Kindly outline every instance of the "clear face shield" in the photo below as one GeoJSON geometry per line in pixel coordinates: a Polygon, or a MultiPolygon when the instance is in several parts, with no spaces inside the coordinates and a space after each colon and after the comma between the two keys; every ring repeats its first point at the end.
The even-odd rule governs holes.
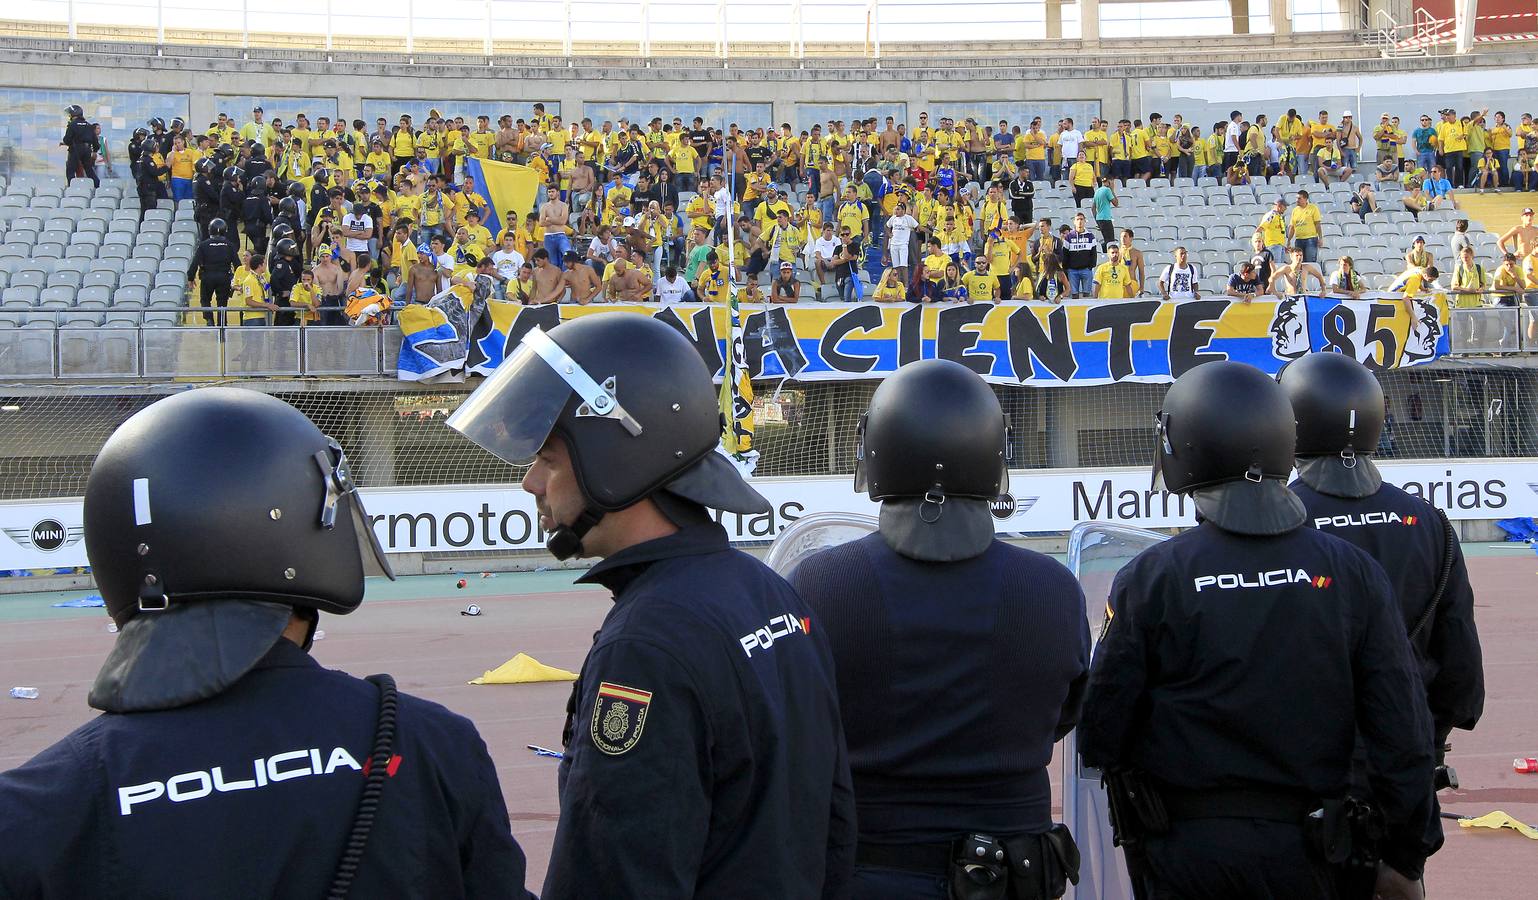
{"type": "Polygon", "coordinates": [[[320,525],[328,531],[336,527],[339,505],[345,501],[356,535],[365,576],[385,576],[393,581],[396,577],[372,526],[356,486],[352,480],[350,467],[340,444],[328,436],[328,449],[314,453],[313,458],[322,475],[326,490],[320,513],[320,525]]]}
{"type": "Polygon", "coordinates": [[[1160,410],[1155,417],[1155,431],[1157,439],[1153,454],[1150,485],[1152,490],[1163,490],[1165,482],[1162,466],[1162,460],[1167,456],[1173,456],[1173,449],[1167,433],[1169,417],[1164,411],[1160,410]]]}
{"type": "Polygon", "coordinates": [[[616,378],[610,377],[600,383],[577,363],[541,329],[531,329],[482,386],[472,393],[447,420],[448,426],[504,461],[517,465],[528,465],[535,458],[573,394],[582,399],[575,416],[609,418],[621,424],[631,436],[640,436],[643,428],[618,401],[616,378]]]}

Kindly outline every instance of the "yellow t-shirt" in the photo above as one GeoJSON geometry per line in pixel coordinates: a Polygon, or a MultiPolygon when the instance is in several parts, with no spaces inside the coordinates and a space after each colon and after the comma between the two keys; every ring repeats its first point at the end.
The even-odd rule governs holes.
{"type": "Polygon", "coordinates": [[[1017,146],[1023,146],[1026,160],[1046,160],[1047,137],[1044,133],[1027,131],[1023,133],[1017,141],[1017,146]]]}
{"type": "Polygon", "coordinates": [[[402,127],[392,136],[390,149],[393,156],[398,157],[409,157],[414,156],[416,145],[415,137],[409,129],[402,127]]]}
{"type": "Polygon", "coordinates": [[[670,150],[670,157],[676,171],[681,174],[693,174],[696,170],[697,152],[688,144],[680,142],[670,150]]]}
{"type": "Polygon", "coordinates": [[[1098,287],[1097,297],[1101,299],[1124,299],[1135,295],[1139,287],[1125,263],[1114,263],[1106,262],[1095,268],[1094,279],[1098,287]]]}
{"type": "Polygon", "coordinates": [[[1015,243],[1005,239],[994,239],[987,249],[989,264],[989,274],[995,277],[1009,275],[1019,257],[1019,252],[1015,243]]]}
{"type": "Polygon", "coordinates": [[[1148,150],[1146,138],[1143,132],[1139,130],[1134,130],[1127,134],[1130,157],[1133,161],[1145,158],[1150,155],[1148,150]]]}
{"type": "Polygon", "coordinates": [[[318,314],[308,307],[320,297],[318,287],[311,285],[307,286],[302,282],[293,287],[290,294],[290,306],[298,311],[298,318],[300,325],[306,325],[318,320],[318,314]]]}
{"type": "Polygon", "coordinates": [[[191,180],[195,174],[195,165],[199,157],[198,151],[194,149],[190,150],[186,149],[172,152],[170,156],[170,177],[191,180]]]}
{"type": "Polygon", "coordinates": [[[1312,141],[1312,146],[1316,150],[1332,142],[1336,133],[1334,125],[1315,120],[1311,120],[1308,124],[1309,133],[1312,141]]]}
{"type": "Polygon", "coordinates": [[[835,217],[840,229],[847,227],[854,235],[862,234],[869,217],[869,213],[864,204],[854,201],[843,201],[838,205],[835,217]]]}
{"type": "Polygon", "coordinates": [[[926,255],[923,260],[924,272],[924,277],[926,281],[936,282],[941,281],[944,277],[947,266],[952,262],[949,256],[942,253],[926,255]]]}
{"type": "Polygon", "coordinates": [[[1283,246],[1286,242],[1286,214],[1278,214],[1273,210],[1266,213],[1258,226],[1262,234],[1263,241],[1266,246],[1283,246]]]}
{"type": "Polygon", "coordinates": [[[1462,152],[1467,149],[1467,127],[1460,122],[1449,123],[1443,122],[1436,126],[1439,149],[1443,152],[1462,152]]]}
{"type": "Polygon", "coordinates": [[[729,295],[726,276],[726,268],[723,266],[714,270],[707,267],[701,267],[697,276],[696,292],[702,302],[726,304],[729,295]]]}
{"type": "Polygon", "coordinates": [[[1086,159],[1090,162],[1101,164],[1108,163],[1110,150],[1107,131],[1099,130],[1090,130],[1084,134],[1085,152],[1086,159]],[[1099,142],[1099,146],[1089,146],[1099,142]]]}
{"type": "Polygon", "coordinates": [[[242,322],[250,321],[255,322],[265,321],[266,309],[244,309],[268,302],[266,279],[246,269],[244,276],[240,279],[231,295],[229,306],[243,308],[239,315],[242,322]]]}
{"type": "Polygon", "coordinates": [[[1080,161],[1069,168],[1069,179],[1073,185],[1079,187],[1089,187],[1093,185],[1095,174],[1093,165],[1086,161],[1080,161]]]}
{"type": "Polygon", "coordinates": [[[972,271],[963,276],[962,281],[970,302],[992,302],[997,299],[998,281],[996,276],[988,274],[982,274],[972,271]]]}
{"type": "Polygon", "coordinates": [[[389,154],[381,150],[370,152],[365,158],[365,163],[373,166],[376,174],[382,177],[387,176],[389,172],[391,161],[389,154]]]}
{"type": "Polygon", "coordinates": [[[1306,207],[1294,206],[1289,215],[1289,221],[1295,239],[1309,239],[1318,238],[1321,218],[1319,207],[1313,203],[1306,207]]]}
{"type": "Polygon", "coordinates": [[[874,290],[874,299],[878,302],[900,302],[905,300],[907,295],[906,286],[899,281],[889,286],[884,275],[874,290]]]}

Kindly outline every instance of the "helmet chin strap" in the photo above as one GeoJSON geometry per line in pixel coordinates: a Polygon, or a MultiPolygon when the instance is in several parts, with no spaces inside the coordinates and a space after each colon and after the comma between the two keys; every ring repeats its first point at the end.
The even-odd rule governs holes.
{"type": "Polygon", "coordinates": [[[551,531],[546,540],[546,548],[559,560],[566,560],[582,554],[582,539],[603,517],[605,512],[588,505],[572,525],[559,524],[551,531]]]}

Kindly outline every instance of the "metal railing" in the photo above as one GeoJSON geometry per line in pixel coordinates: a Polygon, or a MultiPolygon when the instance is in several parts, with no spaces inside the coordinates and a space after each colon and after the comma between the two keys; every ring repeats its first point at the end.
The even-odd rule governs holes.
{"type": "Polygon", "coordinates": [[[0,328],[0,380],[50,380],[219,378],[249,376],[286,377],[394,376],[402,337],[399,327],[257,326],[75,327],[67,326],[56,328],[0,328]]]}

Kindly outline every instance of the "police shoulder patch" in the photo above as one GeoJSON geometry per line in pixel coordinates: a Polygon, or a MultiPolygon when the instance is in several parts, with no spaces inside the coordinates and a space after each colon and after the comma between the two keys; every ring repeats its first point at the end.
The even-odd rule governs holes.
{"type": "Polygon", "coordinates": [[[602,682],[599,686],[594,706],[590,729],[592,740],[598,749],[607,755],[619,755],[631,750],[641,738],[653,693],[613,683],[602,682]]]}

